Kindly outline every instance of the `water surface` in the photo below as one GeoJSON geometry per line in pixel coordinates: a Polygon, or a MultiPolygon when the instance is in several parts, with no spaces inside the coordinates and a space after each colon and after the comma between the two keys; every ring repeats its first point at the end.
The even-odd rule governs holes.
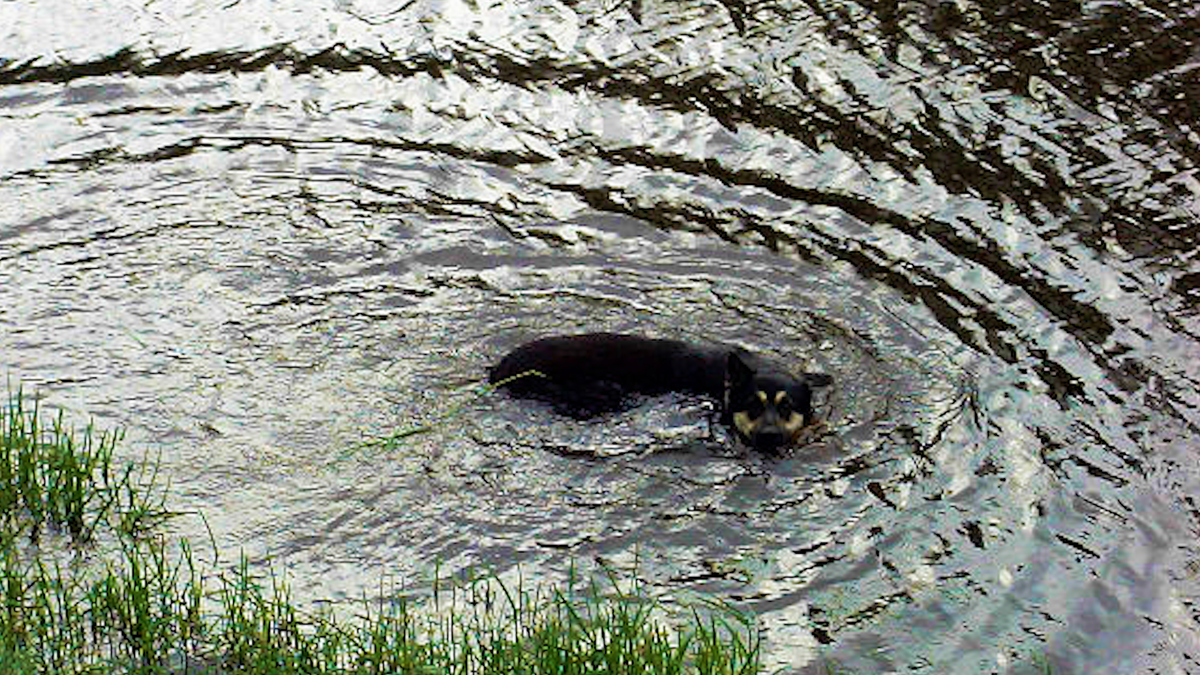
{"type": "MultiPolygon", "coordinates": [[[[1199,487],[1200,186],[1197,182],[1197,8],[1183,3],[410,2],[342,2],[7,3],[0,18],[0,352],[6,374],[73,415],[127,428],[129,456],[160,455],[179,510],[202,510],[226,560],[237,549],[287,570],[304,599],[352,600],[378,590],[380,577],[415,580],[480,566],[538,581],[562,581],[572,565],[636,574],[666,598],[701,593],[758,613],[772,666],[788,672],[926,672],[1183,673],[1200,671],[1199,487]],[[712,404],[682,395],[648,399],[629,412],[584,424],[476,388],[487,366],[519,342],[542,334],[605,329],[740,344],[838,380],[819,404],[832,433],[782,460],[749,454],[705,421],[712,404]],[[363,447],[362,441],[432,423],[393,448],[363,447]]],[[[200,518],[181,518],[180,532],[207,540],[200,518]]]]}

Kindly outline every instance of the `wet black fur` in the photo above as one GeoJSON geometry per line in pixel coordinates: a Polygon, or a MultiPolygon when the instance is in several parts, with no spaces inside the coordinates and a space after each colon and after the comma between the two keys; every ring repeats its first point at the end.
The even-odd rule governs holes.
{"type": "Polygon", "coordinates": [[[787,392],[787,405],[802,417],[805,427],[812,422],[812,388],[831,384],[831,378],[822,374],[793,375],[777,363],[738,347],[721,345],[702,346],[680,341],[611,333],[593,333],[543,338],[521,345],[504,357],[489,373],[489,382],[502,384],[515,395],[549,401],[557,411],[580,419],[624,408],[631,393],[658,394],[674,391],[701,393],[721,403],[721,422],[732,427],[745,442],[760,449],[773,450],[790,442],[776,429],[748,435],[734,424],[734,415],[741,412],[766,420],[783,411],[773,408],[776,392],[787,392]],[[770,392],[765,405],[756,392],[770,392]]]}

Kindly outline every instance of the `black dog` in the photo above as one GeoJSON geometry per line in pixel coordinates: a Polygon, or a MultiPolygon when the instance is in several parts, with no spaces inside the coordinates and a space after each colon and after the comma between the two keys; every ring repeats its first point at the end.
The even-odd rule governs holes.
{"type": "Polygon", "coordinates": [[[771,452],[793,443],[812,422],[812,388],[831,384],[829,375],[806,373],[796,377],[777,364],[738,347],[721,346],[703,347],[680,341],[610,333],[588,334],[542,338],[520,346],[504,357],[489,373],[489,382],[506,387],[516,395],[544,399],[554,404],[557,410],[579,418],[619,409],[628,393],[659,394],[674,390],[705,394],[721,402],[721,422],[732,427],[743,441],[756,449],[771,452]]]}

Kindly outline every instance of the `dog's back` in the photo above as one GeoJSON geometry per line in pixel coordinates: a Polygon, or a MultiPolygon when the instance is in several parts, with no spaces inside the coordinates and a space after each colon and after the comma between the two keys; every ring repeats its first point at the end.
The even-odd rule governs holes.
{"type": "Polygon", "coordinates": [[[727,351],[719,348],[706,349],[680,341],[611,333],[585,334],[542,338],[522,345],[504,357],[489,373],[490,383],[504,383],[513,392],[531,394],[550,388],[556,393],[565,388],[580,388],[597,384],[617,387],[628,392],[655,394],[671,391],[690,391],[721,398],[723,394],[727,351]]]}

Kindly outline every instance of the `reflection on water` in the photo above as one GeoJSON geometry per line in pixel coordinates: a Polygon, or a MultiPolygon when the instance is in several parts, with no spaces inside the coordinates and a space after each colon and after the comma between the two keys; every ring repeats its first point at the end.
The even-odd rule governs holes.
{"type": "Polygon", "coordinates": [[[774,663],[790,671],[917,672],[1191,672],[1200,658],[1197,561],[1200,289],[1200,187],[1196,179],[1197,8],[1179,3],[493,3],[239,3],[207,6],[167,2],[70,7],[34,2],[5,9],[0,69],[0,284],[0,344],[8,377],[40,389],[50,403],[126,425],[135,444],[161,450],[182,509],[202,508],[220,544],[282,563],[310,597],[357,598],[384,574],[415,579],[435,565],[513,567],[552,582],[575,560],[632,568],[664,593],[705,592],[759,612],[774,663]],[[801,368],[834,373],[838,384],[821,403],[833,434],[779,461],[743,452],[707,420],[709,403],[667,396],[588,425],[473,388],[488,363],[532,335],[599,328],[741,343],[801,368]],[[360,440],[434,421],[433,429],[385,452],[361,448],[360,440]]]}

